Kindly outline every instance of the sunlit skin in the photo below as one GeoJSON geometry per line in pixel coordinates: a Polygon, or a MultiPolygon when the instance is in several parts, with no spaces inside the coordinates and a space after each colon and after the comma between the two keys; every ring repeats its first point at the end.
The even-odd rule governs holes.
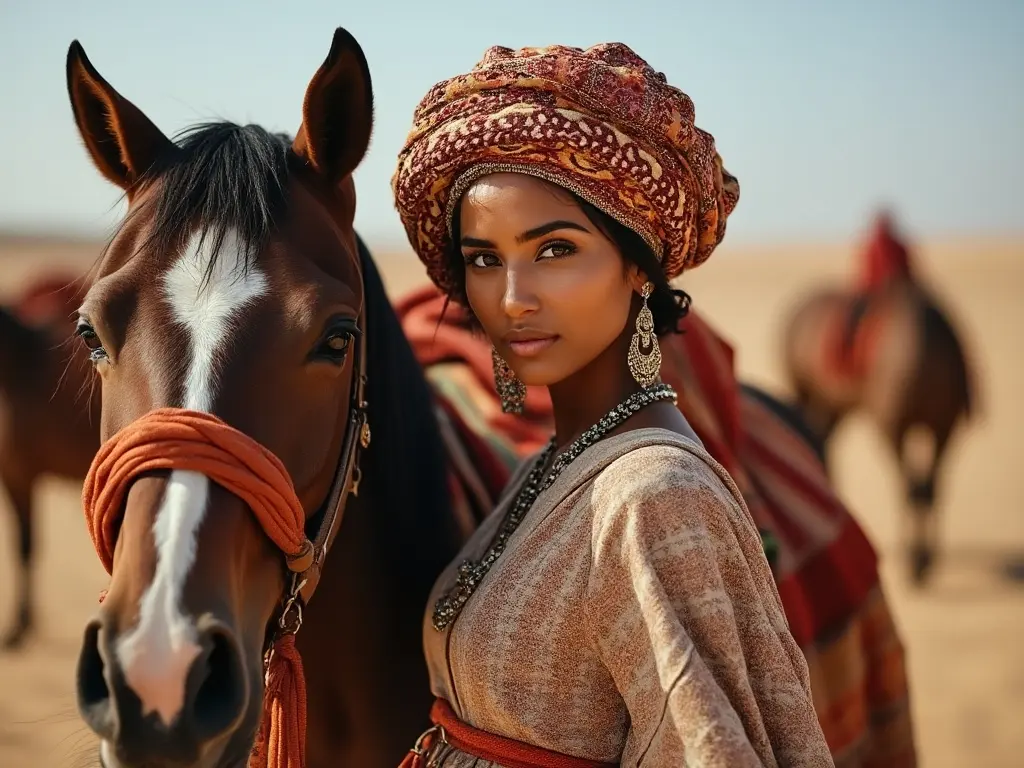
{"type": "MultiPolygon", "coordinates": [[[[602,416],[640,388],[628,369],[627,352],[641,303],[640,291],[647,279],[635,265],[626,263],[614,242],[596,226],[565,190],[529,175],[502,173],[484,176],[468,189],[460,202],[461,231],[457,233],[466,266],[465,286],[470,308],[495,347],[524,384],[548,387],[554,408],[556,441],[560,447],[571,443],[602,416]]],[[[619,429],[660,427],[694,438],[694,434],[678,409],[669,402],[660,402],[637,413],[619,429]]]]}

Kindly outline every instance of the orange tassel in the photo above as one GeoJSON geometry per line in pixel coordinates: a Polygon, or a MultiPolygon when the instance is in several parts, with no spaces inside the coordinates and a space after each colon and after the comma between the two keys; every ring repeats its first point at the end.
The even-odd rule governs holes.
{"type": "Polygon", "coordinates": [[[294,634],[289,633],[284,635],[275,643],[268,671],[264,695],[264,713],[254,747],[248,763],[248,768],[306,768],[306,692],[303,668],[301,658],[296,647],[294,634]]]}

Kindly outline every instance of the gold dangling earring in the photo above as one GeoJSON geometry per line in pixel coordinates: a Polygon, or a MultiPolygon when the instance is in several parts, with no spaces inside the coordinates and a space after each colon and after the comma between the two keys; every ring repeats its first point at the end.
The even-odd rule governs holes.
{"type": "Polygon", "coordinates": [[[648,280],[641,289],[643,304],[636,320],[636,331],[632,337],[627,359],[630,371],[635,380],[645,389],[659,380],[662,358],[657,337],[654,332],[654,319],[648,305],[648,299],[653,291],[653,284],[648,280]]]}
{"type": "Polygon", "coordinates": [[[494,347],[492,347],[492,359],[496,389],[500,399],[501,406],[503,413],[522,414],[524,410],[526,394],[526,387],[518,378],[494,347]]]}

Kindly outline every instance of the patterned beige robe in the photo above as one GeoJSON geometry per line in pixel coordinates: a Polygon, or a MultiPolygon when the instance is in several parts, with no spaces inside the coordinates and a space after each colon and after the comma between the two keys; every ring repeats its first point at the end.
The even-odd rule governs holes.
{"type": "MultiPolygon", "coordinates": [[[[499,505],[436,583],[423,626],[433,693],[448,700],[462,719],[480,729],[570,755],[628,766],[659,767],[830,766],[834,765],[811,703],[806,663],[789,630],[756,528],[732,479],[699,445],[664,429],[641,429],[607,438],[586,451],[539,498],[457,620],[441,633],[430,624],[434,601],[454,583],[457,563],[485,552],[534,459],[520,467],[499,505]]],[[[445,768],[489,768],[496,765],[447,748],[440,763],[445,768]]]]}

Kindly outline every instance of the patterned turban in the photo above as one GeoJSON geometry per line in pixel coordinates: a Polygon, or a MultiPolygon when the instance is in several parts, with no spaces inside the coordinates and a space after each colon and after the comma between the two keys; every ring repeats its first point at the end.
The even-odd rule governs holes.
{"type": "Polygon", "coordinates": [[[739,198],[738,181],[724,170],[712,136],[695,126],[693,102],[623,43],[605,43],[585,50],[563,46],[519,49],[492,46],[470,73],[435,84],[416,108],[412,129],[401,151],[392,184],[398,210],[412,246],[426,266],[431,279],[445,291],[451,287],[444,256],[453,214],[462,194],[477,179],[494,172],[517,172],[539,177],[571,191],[640,235],[658,256],[668,280],[706,260],[724,236],[726,220],[739,198]]]}

